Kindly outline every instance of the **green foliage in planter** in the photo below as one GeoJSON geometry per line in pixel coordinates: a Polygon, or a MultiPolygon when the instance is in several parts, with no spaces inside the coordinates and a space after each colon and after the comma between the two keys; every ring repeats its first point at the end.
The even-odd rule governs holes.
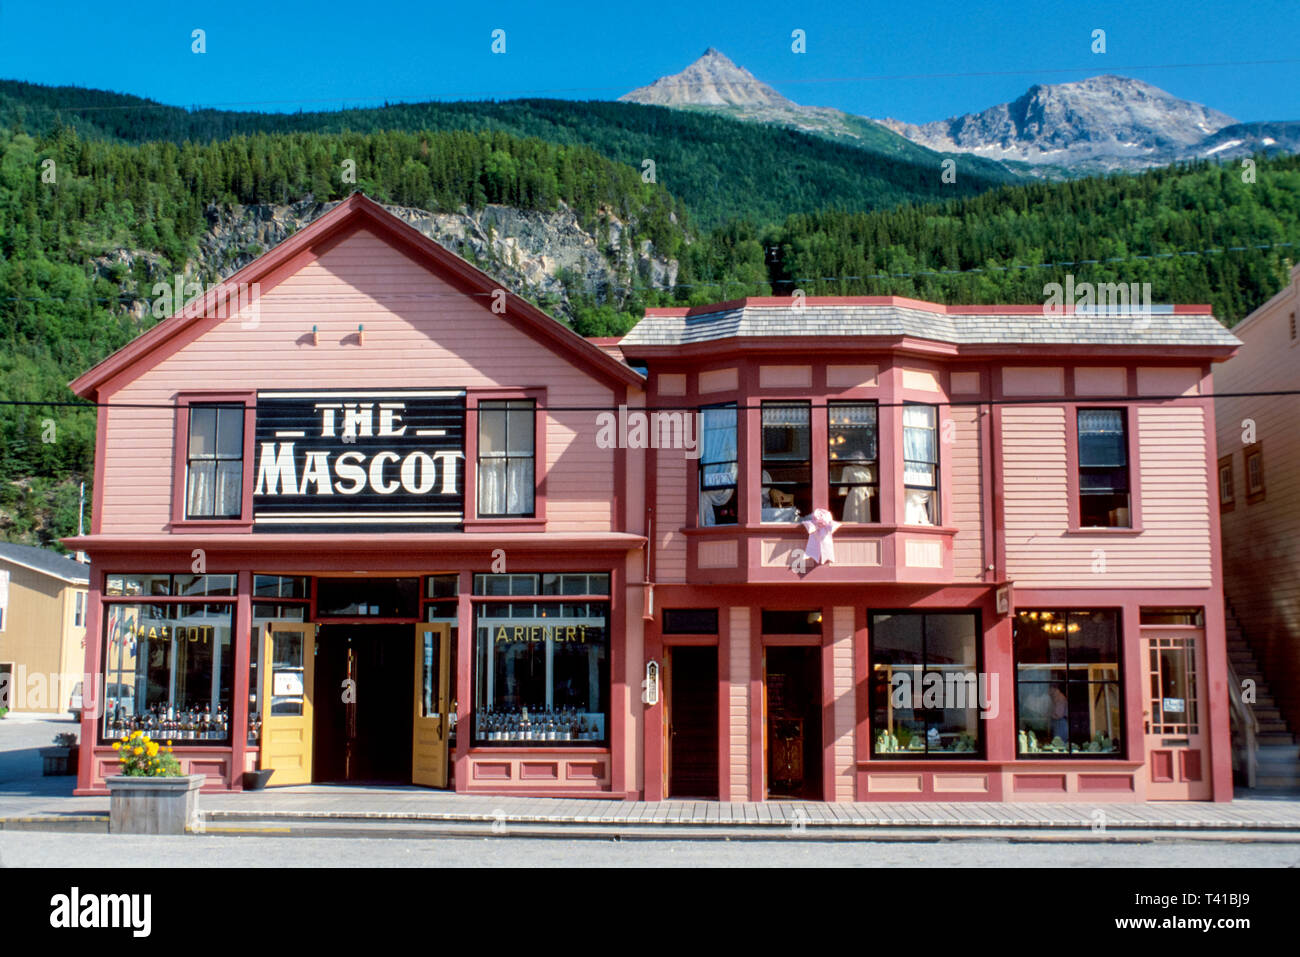
{"type": "Polygon", "coordinates": [[[113,749],[118,752],[122,776],[159,777],[179,777],[183,775],[179,762],[174,756],[170,746],[160,746],[141,731],[134,731],[120,741],[114,742],[113,749]]]}

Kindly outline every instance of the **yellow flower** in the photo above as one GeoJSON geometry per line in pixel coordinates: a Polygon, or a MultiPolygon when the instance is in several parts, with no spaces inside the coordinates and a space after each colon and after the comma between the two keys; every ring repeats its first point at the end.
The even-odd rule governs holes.
{"type": "Polygon", "coordinates": [[[133,749],[133,753],[138,756],[144,753],[144,749],[138,746],[133,749]]]}
{"type": "Polygon", "coordinates": [[[167,743],[168,747],[170,748],[172,744],[172,740],[168,739],[166,743],[167,743]]]}
{"type": "Polygon", "coordinates": [[[150,742],[147,747],[148,754],[152,757],[157,755],[159,748],[156,743],[150,742]]]}
{"type": "Polygon", "coordinates": [[[115,751],[119,751],[121,748],[121,742],[114,742],[112,745],[112,749],[115,751]]]}

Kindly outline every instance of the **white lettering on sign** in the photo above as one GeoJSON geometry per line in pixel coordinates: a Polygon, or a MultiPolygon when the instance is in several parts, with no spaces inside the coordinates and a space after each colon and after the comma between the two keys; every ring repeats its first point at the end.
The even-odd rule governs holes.
{"type": "MultiPolygon", "coordinates": [[[[440,494],[458,494],[456,461],[464,458],[464,452],[443,449],[431,453],[418,449],[403,456],[391,450],[379,451],[369,458],[362,451],[345,451],[332,460],[330,450],[305,450],[301,480],[298,476],[294,441],[261,443],[254,495],[265,496],[331,495],[335,493],[353,495],[368,491],[388,496],[401,489],[412,495],[425,495],[437,487],[440,494]]],[[[320,420],[320,438],[368,437],[402,437],[408,432],[401,413],[407,404],[399,402],[379,403],[377,419],[374,403],[313,403],[320,420]],[[341,424],[337,413],[342,410],[341,424]]],[[[442,435],[446,430],[420,430],[417,435],[433,432],[442,435]]]]}

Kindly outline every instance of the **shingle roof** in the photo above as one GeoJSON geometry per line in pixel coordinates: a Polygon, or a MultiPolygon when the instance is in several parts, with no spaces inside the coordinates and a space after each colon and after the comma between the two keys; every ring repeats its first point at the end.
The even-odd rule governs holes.
{"type": "Polygon", "coordinates": [[[0,542],[0,559],[5,559],[22,566],[47,574],[65,581],[83,584],[89,584],[89,566],[66,557],[52,550],[11,543],[0,542]]]}
{"type": "Polygon", "coordinates": [[[1046,345],[1237,346],[1240,342],[1208,312],[1157,304],[1140,311],[1075,311],[1052,314],[1039,307],[947,307],[937,304],[882,299],[826,303],[811,298],[799,309],[789,300],[744,301],[694,309],[648,310],[645,317],[619,342],[625,353],[635,346],[687,345],[729,338],[768,337],[910,337],[960,345],[1042,344],[1046,345]]]}

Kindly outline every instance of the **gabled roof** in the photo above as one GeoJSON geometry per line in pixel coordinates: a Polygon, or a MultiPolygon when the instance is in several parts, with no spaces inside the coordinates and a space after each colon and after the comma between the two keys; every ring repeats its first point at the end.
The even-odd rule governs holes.
{"type": "Polygon", "coordinates": [[[0,542],[0,561],[9,562],[69,583],[89,585],[89,569],[87,565],[68,558],[52,550],[12,543],[0,542]]]}
{"type": "Polygon", "coordinates": [[[952,306],[897,297],[808,297],[798,304],[792,298],[749,298],[691,308],[646,309],[645,317],[618,343],[625,356],[638,355],[638,347],[687,346],[726,339],[775,338],[794,340],[809,337],[906,337],[962,346],[1128,346],[1156,351],[1166,347],[1208,347],[1210,351],[1237,347],[1241,343],[1213,317],[1209,306],[1159,305],[1122,311],[1064,309],[1052,315],[1042,306],[952,306]]]}
{"type": "MultiPolygon", "coordinates": [[[[88,399],[123,375],[130,379],[146,371],[165,351],[167,345],[197,336],[217,312],[218,303],[236,293],[241,283],[260,283],[263,295],[282,279],[297,271],[344,236],[363,228],[375,233],[409,257],[470,294],[489,296],[504,285],[426,236],[362,194],[356,193],[207,292],[200,308],[188,309],[182,303],[176,312],[74,380],[69,387],[77,394],[88,399]]],[[[533,305],[506,289],[505,312],[498,318],[515,322],[522,331],[611,383],[642,384],[644,377],[533,305]]]]}

